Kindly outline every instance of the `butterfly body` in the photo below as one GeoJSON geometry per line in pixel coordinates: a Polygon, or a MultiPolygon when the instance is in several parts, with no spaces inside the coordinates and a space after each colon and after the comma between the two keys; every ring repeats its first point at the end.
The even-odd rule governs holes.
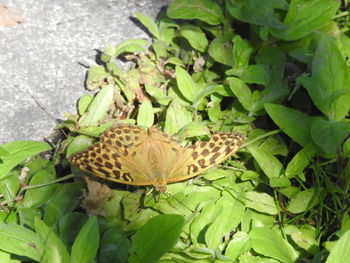
{"type": "Polygon", "coordinates": [[[238,150],[243,141],[243,136],[238,133],[225,133],[219,132],[214,134],[210,141],[206,142],[199,142],[187,147],[181,146],[176,138],[170,136],[156,128],[143,129],[135,125],[121,125],[119,124],[106,131],[100,138],[100,141],[92,145],[85,151],[73,154],[70,158],[70,162],[84,171],[111,181],[133,185],[153,185],[157,191],[164,192],[166,188],[167,183],[177,182],[193,177],[230,157],[234,153],[238,150]]]}

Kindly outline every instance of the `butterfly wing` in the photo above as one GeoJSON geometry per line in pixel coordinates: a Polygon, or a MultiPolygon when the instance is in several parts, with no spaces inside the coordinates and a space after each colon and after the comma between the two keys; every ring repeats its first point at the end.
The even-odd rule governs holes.
{"type": "Polygon", "coordinates": [[[172,169],[167,179],[168,183],[186,180],[195,176],[201,173],[226,160],[236,152],[242,144],[244,139],[243,135],[239,133],[232,133],[216,132],[208,142],[200,141],[190,146],[186,147],[180,155],[178,160],[172,169]]]}
{"type": "Polygon", "coordinates": [[[147,131],[137,126],[129,125],[117,125],[106,131],[101,137],[100,141],[90,146],[87,150],[73,154],[70,158],[70,162],[85,172],[92,174],[105,179],[125,184],[136,185],[151,185],[152,183],[151,175],[149,169],[145,168],[147,165],[145,160],[139,158],[135,160],[135,154],[142,151],[140,148],[148,137],[147,136],[147,131]]]}

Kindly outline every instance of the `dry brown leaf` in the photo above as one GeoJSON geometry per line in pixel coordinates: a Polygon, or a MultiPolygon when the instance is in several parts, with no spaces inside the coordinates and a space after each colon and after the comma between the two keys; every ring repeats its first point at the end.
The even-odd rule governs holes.
{"type": "Polygon", "coordinates": [[[86,177],[86,181],[88,190],[88,192],[85,196],[85,198],[82,203],[82,207],[86,210],[87,213],[92,214],[97,214],[103,216],[105,216],[104,206],[105,202],[112,198],[114,194],[110,188],[107,185],[101,184],[95,181],[91,180],[86,177]]]}
{"type": "Polygon", "coordinates": [[[4,26],[17,25],[15,24],[20,23],[24,20],[23,19],[19,10],[13,8],[9,8],[5,6],[0,6],[0,26],[4,26]]]}

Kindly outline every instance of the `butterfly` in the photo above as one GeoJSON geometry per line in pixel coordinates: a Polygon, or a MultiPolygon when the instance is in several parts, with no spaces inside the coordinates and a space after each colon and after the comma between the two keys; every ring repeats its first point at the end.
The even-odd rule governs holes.
{"type": "Polygon", "coordinates": [[[117,124],[117,125],[105,131],[98,142],[90,146],[87,150],[73,154],[69,159],[71,163],[86,172],[102,178],[120,183],[139,186],[153,185],[156,191],[161,192],[166,191],[166,184],[185,180],[195,176],[226,160],[238,150],[242,144],[244,139],[243,135],[239,133],[233,133],[215,132],[209,141],[199,141],[192,145],[184,147],[179,144],[179,142],[175,136],[169,136],[156,127],[145,129],[135,125],[127,125],[117,124]]]}

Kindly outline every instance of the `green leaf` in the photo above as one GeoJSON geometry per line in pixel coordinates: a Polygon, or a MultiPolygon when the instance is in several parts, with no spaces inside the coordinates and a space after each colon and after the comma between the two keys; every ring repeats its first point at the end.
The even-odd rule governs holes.
{"type": "Polygon", "coordinates": [[[281,175],[283,168],[283,166],[279,160],[273,155],[269,152],[257,146],[248,146],[249,153],[250,152],[261,168],[264,172],[270,179],[275,177],[279,177],[281,175]]]}
{"type": "Polygon", "coordinates": [[[301,213],[307,210],[308,209],[310,209],[319,203],[319,199],[315,193],[315,188],[310,188],[308,189],[297,193],[296,196],[291,198],[289,203],[287,207],[287,211],[294,214],[301,213]]]}
{"type": "Polygon", "coordinates": [[[317,119],[312,122],[311,128],[311,136],[314,142],[322,149],[327,153],[333,153],[340,148],[346,137],[349,135],[350,127],[349,123],[340,121],[336,122],[329,121],[321,119],[317,119]]]}
{"type": "Polygon", "coordinates": [[[154,111],[152,105],[149,101],[144,101],[140,106],[137,118],[137,124],[141,126],[148,127],[148,128],[152,126],[154,122],[154,111]]]}
{"type": "Polygon", "coordinates": [[[78,234],[80,230],[86,222],[88,218],[88,215],[86,214],[81,213],[77,212],[69,212],[64,215],[59,219],[58,224],[59,232],[61,240],[65,243],[67,247],[71,247],[78,234]]]}
{"type": "Polygon", "coordinates": [[[148,46],[148,42],[147,40],[139,39],[130,39],[121,43],[115,47],[115,56],[117,57],[121,54],[126,52],[130,53],[137,52],[141,52],[146,53],[147,51],[145,47],[147,44],[148,46]]]}
{"type": "Polygon", "coordinates": [[[99,232],[99,228],[96,216],[91,216],[84,225],[81,229],[78,235],[73,244],[71,254],[71,263],[88,263],[96,257],[99,246],[99,239],[100,241],[99,232]]]}
{"type": "Polygon", "coordinates": [[[279,20],[277,15],[274,9],[278,9],[287,10],[288,5],[285,1],[281,0],[256,0],[244,1],[234,0],[232,1],[226,1],[226,7],[230,14],[237,19],[246,22],[257,25],[266,26],[274,28],[284,28],[283,24],[279,20]]]}
{"type": "Polygon", "coordinates": [[[269,84],[270,78],[268,68],[264,65],[251,65],[245,70],[241,76],[241,80],[242,80],[247,83],[251,84],[255,84],[266,85],[268,82],[269,84]]]}
{"type": "Polygon", "coordinates": [[[84,95],[79,99],[78,106],[78,111],[80,115],[83,115],[85,113],[93,99],[93,96],[92,96],[88,94],[85,95],[84,95]]]}
{"type": "Polygon", "coordinates": [[[284,28],[272,28],[270,31],[273,35],[279,38],[290,41],[299,39],[322,27],[324,25],[331,20],[336,13],[338,9],[340,4],[336,1],[332,0],[310,0],[306,1],[302,0],[292,0],[290,4],[289,9],[284,21],[284,28]]]}
{"type": "Polygon", "coordinates": [[[274,200],[271,196],[265,193],[260,193],[253,191],[249,191],[244,194],[245,198],[244,200],[246,206],[260,212],[272,215],[276,215],[278,211],[274,200]]]}
{"type": "Polygon", "coordinates": [[[76,152],[82,151],[88,148],[94,141],[94,139],[90,137],[83,135],[79,135],[72,140],[66,149],[66,156],[68,157],[72,154],[76,152]]]}
{"type": "Polygon", "coordinates": [[[289,243],[273,230],[266,227],[257,227],[252,229],[252,230],[249,234],[250,240],[251,238],[252,247],[257,253],[267,257],[270,257],[286,263],[291,263],[296,262],[299,256],[297,252],[289,243]]]}
{"type": "Polygon", "coordinates": [[[288,178],[291,178],[297,175],[302,172],[308,166],[310,162],[312,157],[316,154],[317,150],[314,144],[310,143],[300,150],[292,159],[288,164],[285,173],[288,178]]]}
{"type": "Polygon", "coordinates": [[[148,30],[155,38],[159,39],[159,31],[157,26],[151,18],[147,15],[137,12],[135,12],[135,14],[138,19],[148,30]]]}
{"type": "Polygon", "coordinates": [[[274,122],[289,136],[295,141],[301,145],[305,146],[310,143],[311,140],[310,129],[312,121],[311,117],[303,113],[298,111],[281,105],[273,104],[268,103],[264,105],[265,109],[274,122]],[[294,125],[298,122],[298,126],[294,125]]]}
{"type": "Polygon", "coordinates": [[[2,156],[2,162],[0,162],[0,179],[6,176],[14,167],[22,162],[29,157],[34,155],[51,149],[50,145],[44,142],[28,141],[16,141],[0,145],[4,150],[8,152],[8,155],[2,156]]]}
{"type": "Polygon", "coordinates": [[[99,259],[98,263],[110,263],[127,262],[128,257],[128,253],[130,246],[130,241],[121,231],[116,228],[109,228],[105,233],[102,239],[98,257],[99,259]]]}
{"type": "Polygon", "coordinates": [[[204,52],[206,48],[208,45],[208,41],[203,31],[198,27],[190,24],[180,26],[179,34],[185,38],[193,48],[200,51],[200,52],[204,52]]]}
{"type": "Polygon", "coordinates": [[[208,52],[209,54],[215,61],[228,66],[234,66],[234,61],[232,44],[233,34],[231,33],[226,33],[225,35],[216,37],[210,44],[208,52]]]}
{"type": "Polygon", "coordinates": [[[244,232],[236,232],[233,236],[232,240],[228,243],[227,247],[225,250],[225,256],[230,257],[228,258],[235,259],[239,257],[239,256],[248,252],[251,248],[251,242],[248,235],[244,232]]]}
{"type": "Polygon", "coordinates": [[[197,0],[193,1],[181,0],[174,0],[169,6],[167,10],[167,14],[170,18],[177,19],[198,19],[211,25],[216,25],[221,23],[224,19],[221,8],[216,2],[209,0],[197,0]]]}
{"type": "Polygon", "coordinates": [[[304,249],[310,253],[314,255],[319,252],[320,248],[319,247],[319,242],[316,238],[316,230],[313,226],[309,225],[304,225],[296,227],[297,226],[291,225],[293,226],[286,226],[285,229],[286,233],[289,234],[293,241],[300,247],[304,249]]]}
{"type": "Polygon", "coordinates": [[[49,201],[47,205],[44,210],[44,221],[48,226],[52,226],[66,213],[73,211],[79,203],[78,199],[81,195],[82,184],[78,183],[68,183],[66,184],[62,184],[60,188],[59,187],[53,196],[49,201]]]}
{"type": "Polygon", "coordinates": [[[343,154],[348,158],[350,158],[350,138],[348,138],[343,145],[343,154]]]}
{"type": "MultiPolygon", "coordinates": [[[[22,203],[22,207],[27,207],[38,208],[45,204],[50,197],[53,192],[56,188],[56,184],[50,184],[48,185],[36,188],[26,190],[22,203]]],[[[29,184],[30,186],[35,185],[44,184],[56,179],[56,175],[55,172],[53,165],[45,169],[40,170],[36,173],[35,173],[31,179],[29,184]]]]}
{"type": "Polygon", "coordinates": [[[23,256],[30,258],[39,262],[42,254],[44,252],[43,248],[43,244],[41,240],[38,235],[34,232],[22,226],[9,224],[0,223],[0,238],[1,250],[11,253],[16,255],[23,256]]]}
{"type": "Polygon", "coordinates": [[[6,176],[6,177],[0,180],[0,192],[3,196],[4,199],[7,200],[15,199],[19,190],[20,186],[20,182],[18,177],[19,173],[20,172],[15,170],[11,172],[6,176]]]}
{"type": "Polygon", "coordinates": [[[221,198],[216,201],[215,205],[221,208],[224,213],[220,213],[215,219],[213,223],[210,225],[205,233],[205,240],[208,248],[215,249],[221,244],[224,236],[237,227],[241,220],[245,211],[245,207],[241,201],[236,199],[229,193],[225,192],[221,198]]]}
{"type": "MultiPolygon", "coordinates": [[[[106,76],[107,78],[107,73],[104,67],[100,66],[95,66],[90,68],[88,74],[86,83],[88,91],[89,90],[94,90],[102,86],[105,82],[106,76]]],[[[80,109],[79,112],[80,114],[80,109]]]]}
{"type": "Polygon", "coordinates": [[[196,122],[192,122],[188,124],[181,129],[178,134],[178,137],[180,141],[183,141],[188,138],[206,135],[210,136],[210,132],[209,128],[205,125],[201,123],[196,122]]]}
{"type": "Polygon", "coordinates": [[[108,85],[103,87],[90,104],[88,108],[86,113],[83,115],[79,121],[80,126],[97,126],[99,123],[107,113],[107,111],[112,103],[113,101],[114,88],[112,85],[108,85]]]}
{"type": "Polygon", "coordinates": [[[43,221],[36,217],[35,220],[35,229],[37,233],[42,241],[44,245],[44,253],[40,261],[42,263],[69,263],[70,261],[69,254],[67,249],[63,243],[56,235],[53,230],[46,225],[43,221]]]}
{"type": "Polygon", "coordinates": [[[337,47],[334,39],[328,36],[324,35],[320,40],[317,47],[312,64],[312,78],[304,76],[297,78],[307,90],[316,106],[326,115],[329,120],[341,120],[348,114],[350,107],[350,91],[348,83],[350,83],[350,78],[349,69],[340,51],[337,47]]]}
{"type": "Polygon", "coordinates": [[[181,67],[177,66],[175,67],[176,75],[176,79],[178,88],[183,96],[190,101],[193,102],[194,97],[196,89],[196,84],[193,80],[192,78],[186,70],[181,67]]]}
{"type": "Polygon", "coordinates": [[[350,249],[349,251],[350,243],[350,230],[347,230],[336,243],[334,247],[331,250],[328,258],[327,259],[326,263],[333,263],[346,262],[349,260],[350,256],[350,249]]]}
{"type": "Polygon", "coordinates": [[[132,242],[129,254],[129,258],[128,262],[133,263],[152,263],[157,261],[163,254],[171,249],[175,244],[178,239],[184,224],[184,218],[179,215],[162,215],[156,216],[152,218],[143,226],[142,226],[132,238],[132,242]]]}
{"type": "Polygon", "coordinates": [[[232,77],[227,78],[227,80],[229,82],[229,86],[239,101],[242,105],[247,111],[254,112],[254,104],[252,100],[252,94],[249,87],[242,80],[238,78],[232,77]]]}
{"type": "Polygon", "coordinates": [[[178,101],[174,100],[167,109],[166,118],[164,131],[170,135],[172,135],[176,133],[182,128],[191,122],[192,120],[191,112],[188,111],[185,107],[181,105],[178,101]]]}

